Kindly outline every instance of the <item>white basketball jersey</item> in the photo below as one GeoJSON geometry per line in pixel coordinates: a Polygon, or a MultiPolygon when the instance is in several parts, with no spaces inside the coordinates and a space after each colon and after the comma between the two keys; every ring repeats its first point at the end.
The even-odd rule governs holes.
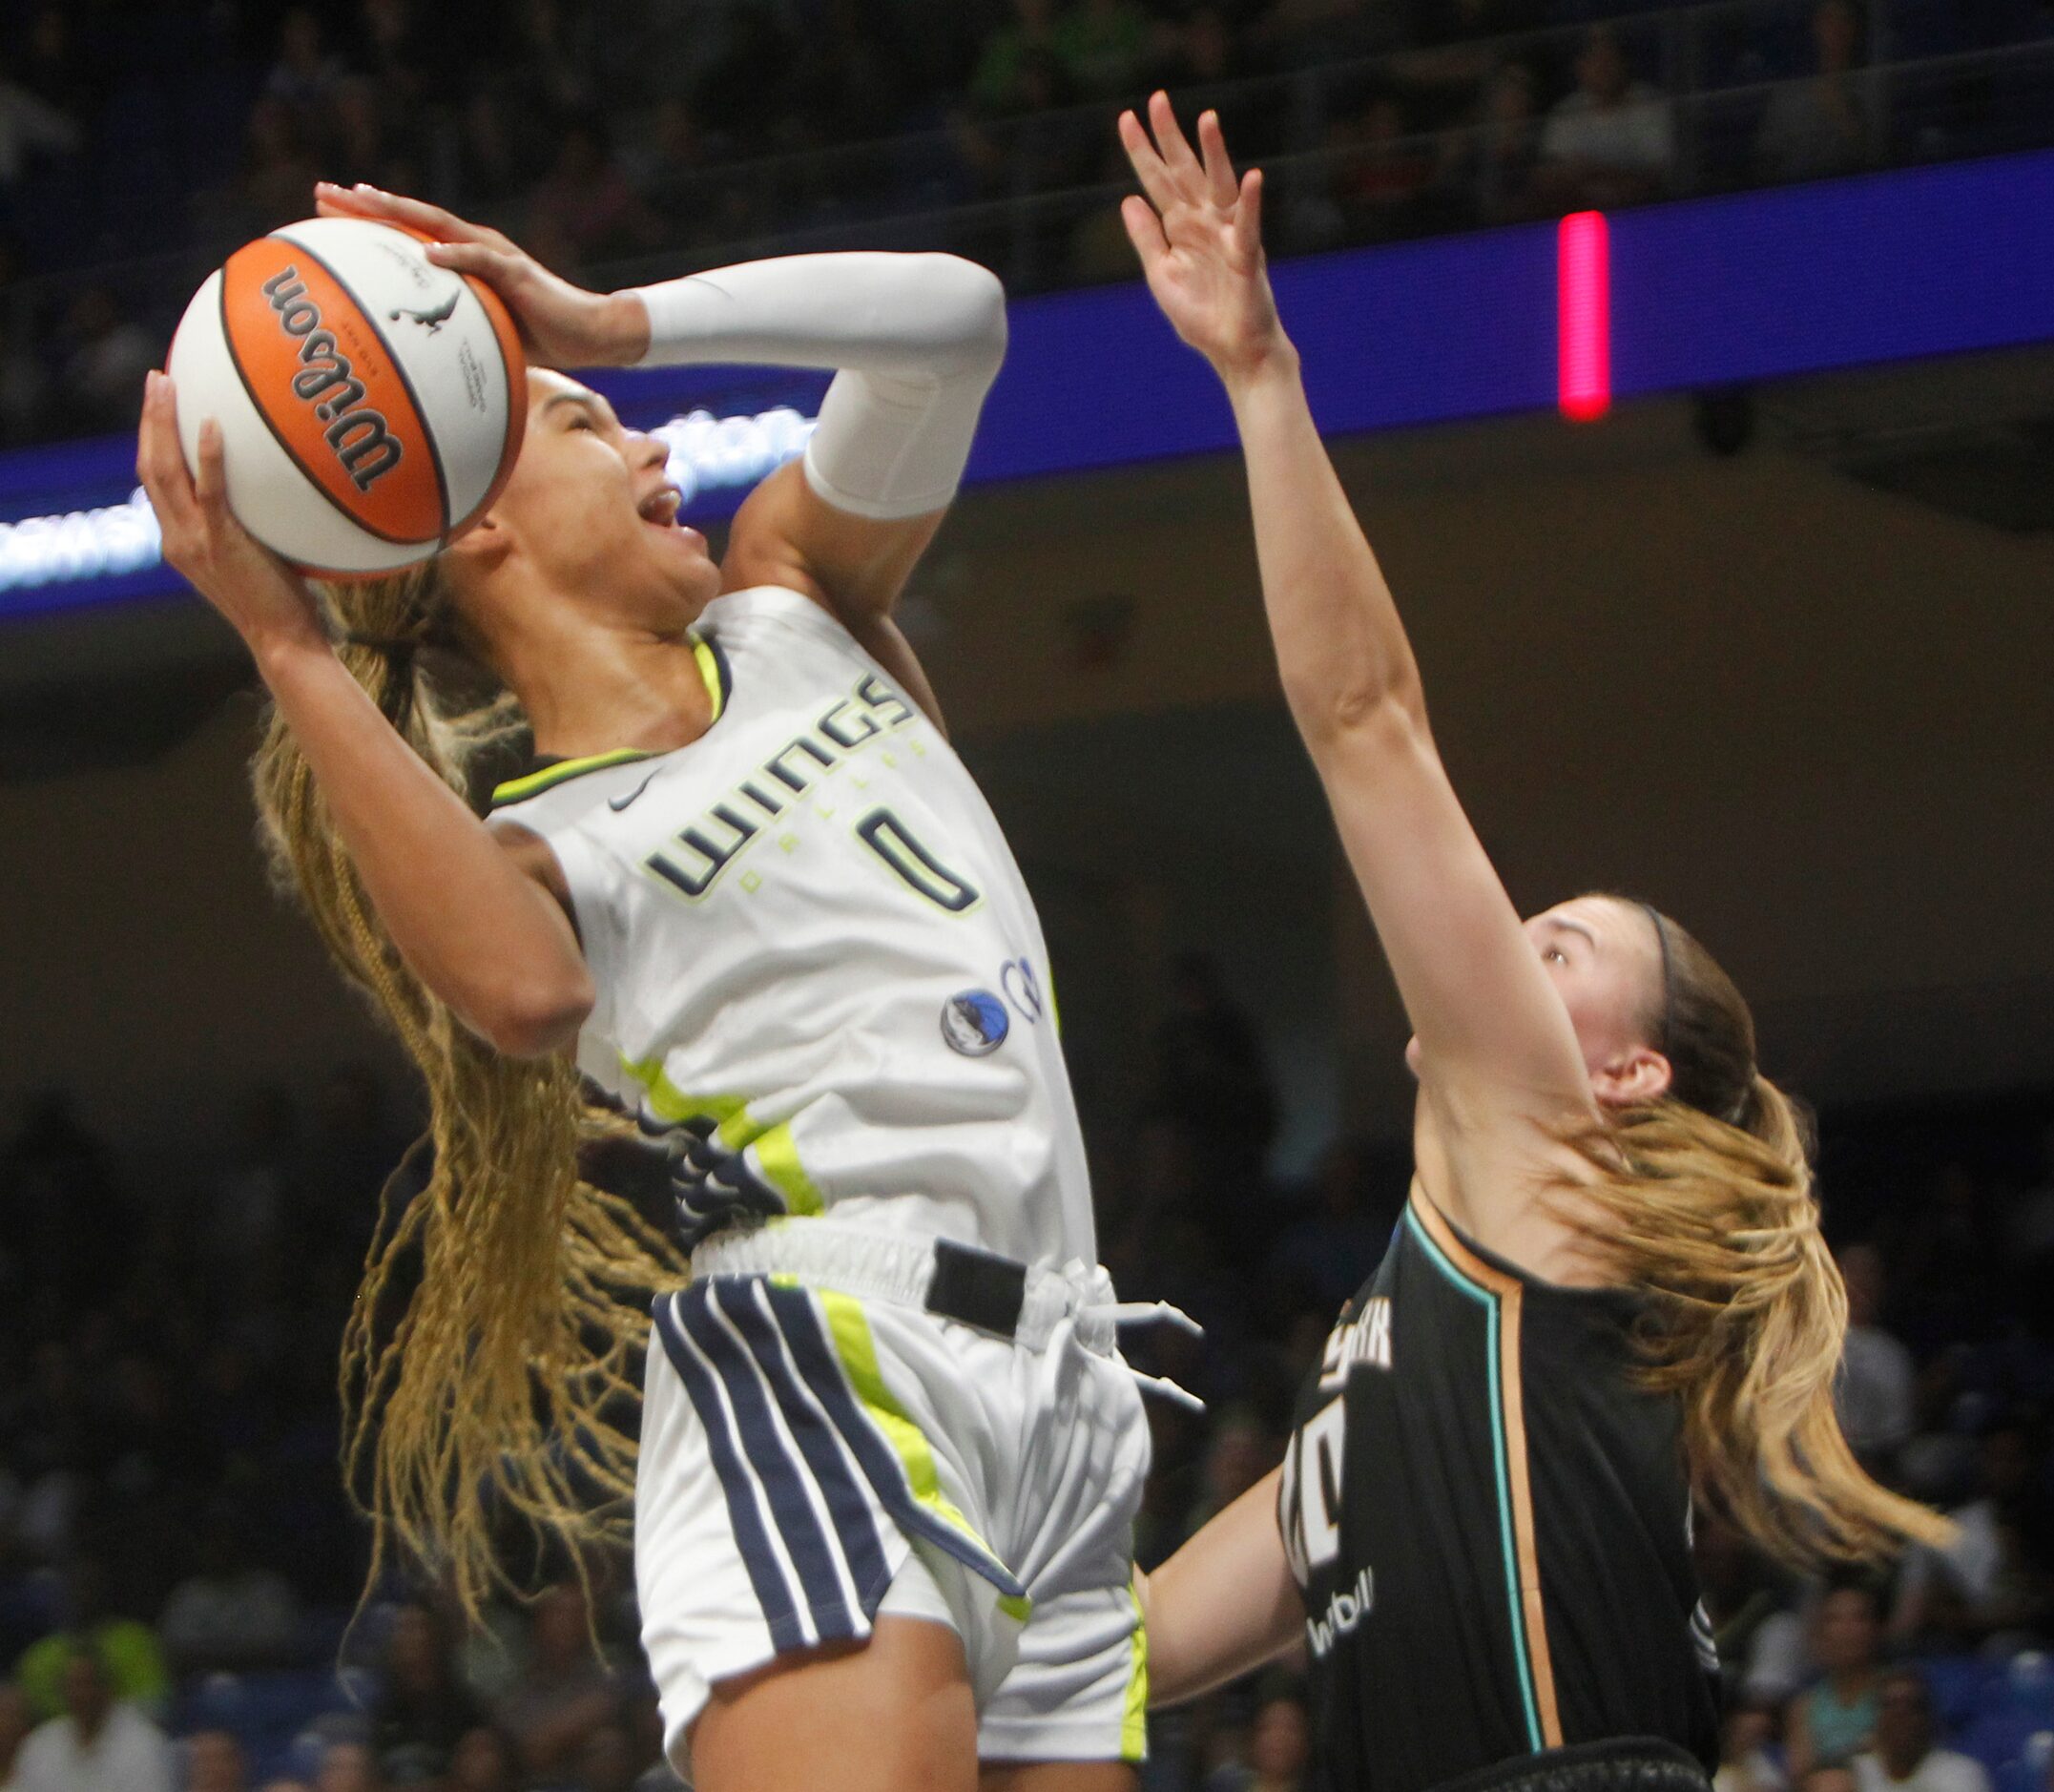
{"type": "Polygon", "coordinates": [[[1039,920],[998,824],[964,765],[934,726],[821,607],[791,590],[764,587],[721,596],[704,612],[699,651],[716,713],[701,739],[671,753],[620,752],[555,763],[499,787],[490,819],[515,823],[546,840],[563,867],[598,1000],[579,1038],[579,1068],[632,1105],[699,1135],[679,1206],[688,1243],[749,1214],[834,1212],[955,1239],[1041,1264],[1097,1261],[1085,1156],[1061,1050],[1039,920]]]}

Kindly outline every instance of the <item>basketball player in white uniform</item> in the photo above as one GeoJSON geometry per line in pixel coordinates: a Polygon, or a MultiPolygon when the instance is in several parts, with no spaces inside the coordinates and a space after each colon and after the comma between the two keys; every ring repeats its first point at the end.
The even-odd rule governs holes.
{"type": "Polygon", "coordinates": [[[1131,1529],[1150,1452],[1134,1377],[1120,1363],[1038,918],[996,823],[951,747],[890,607],[958,486],[983,397],[1004,354],[1004,294],[985,271],[947,257],[829,256],[759,263],[608,297],[569,288],[500,238],[408,199],[323,188],[322,209],[402,221],[445,240],[434,257],[495,283],[541,362],[758,362],[840,367],[802,463],[772,475],[740,511],[722,567],[675,520],[661,444],[623,429],[603,399],[557,374],[536,373],[528,437],[497,516],[446,551],[463,616],[533,719],[539,757],[478,823],[413,759],[264,641],[291,625],[287,577],[235,528],[204,452],[197,500],[164,436],[172,396],[153,387],[142,459],[175,560],[248,637],[324,789],[382,779],[378,802],[334,805],[359,871],[407,961],[476,1029],[522,1052],[574,1048],[581,1070],[669,1136],[693,1283],[659,1304],[648,1369],[636,1508],[637,1587],[673,1761],[706,1792],[871,1787],[1096,1792],[1131,1788],[1144,1746],[1146,1647],[1131,1589],[1131,1529]],[[462,1007],[481,932],[533,964],[519,1023],[462,1007]],[[650,667],[600,709],[568,668],[650,667]],[[539,883],[555,927],[521,906],[539,883]]]}

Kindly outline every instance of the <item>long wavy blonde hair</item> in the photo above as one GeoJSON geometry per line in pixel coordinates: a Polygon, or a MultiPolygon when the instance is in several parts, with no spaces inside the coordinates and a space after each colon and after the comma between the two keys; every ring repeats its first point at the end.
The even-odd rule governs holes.
{"type": "MultiPolygon", "coordinates": [[[[345,1482],[373,1523],[372,1580],[394,1549],[449,1584],[468,1615],[508,1577],[494,1545],[495,1525],[509,1514],[574,1548],[621,1543],[632,1522],[638,1367],[654,1296],[684,1280],[678,1252],[626,1201],[581,1179],[576,1161],[581,1139],[620,1126],[589,1106],[567,1061],[509,1059],[467,1029],[405,965],[375,912],[298,742],[274,706],[251,769],[263,837],[279,882],[296,893],[344,979],[369,998],[420,1071],[429,1096],[427,1183],[408,1200],[389,1189],[342,1348],[345,1482]]],[[[480,759],[524,728],[518,706],[488,674],[450,604],[438,562],[390,576],[318,588],[341,658],[417,754],[466,798],[480,759]]]]}
{"type": "Polygon", "coordinates": [[[1753,1018],[1733,982],[1692,934],[1652,906],[1612,897],[1647,914],[1660,948],[1661,983],[1644,1025],[1673,1069],[1668,1096],[1649,1106],[1614,1112],[1574,1140],[1592,1178],[1575,1183],[1569,1208],[1614,1276],[1646,1295],[1640,1337],[1648,1384],[1681,1399],[1685,1451],[1695,1490],[1774,1555],[1796,1566],[1889,1555],[1908,1540],[1942,1547],[1954,1533],[1948,1520],[1874,1482],[1856,1461],[1836,1418],[1833,1392],[1848,1320],[1844,1283],[1823,1238],[1811,1164],[1813,1141],[1809,1117],[1757,1069],[1753,1018]]]}

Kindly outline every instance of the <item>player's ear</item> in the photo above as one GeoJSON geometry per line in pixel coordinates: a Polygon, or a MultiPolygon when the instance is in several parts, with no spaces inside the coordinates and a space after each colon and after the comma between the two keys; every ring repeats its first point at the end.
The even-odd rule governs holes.
{"type": "Polygon", "coordinates": [[[473,576],[491,570],[506,558],[512,546],[511,534],[498,515],[496,509],[487,511],[448,544],[443,551],[450,570],[473,576]]]}

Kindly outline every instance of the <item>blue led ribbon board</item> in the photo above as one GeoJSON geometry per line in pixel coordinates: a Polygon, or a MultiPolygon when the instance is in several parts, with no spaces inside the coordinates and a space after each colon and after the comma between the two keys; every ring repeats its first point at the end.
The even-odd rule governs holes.
{"type": "MultiPolygon", "coordinates": [[[[1621,398],[2054,340],[2054,153],[2041,152],[1629,210],[1608,217],[1610,391],[1621,398]]],[[[1273,269],[1284,317],[1301,349],[1314,410],[1333,435],[1555,407],[1558,401],[1557,227],[1547,223],[1299,259],[1273,269]]],[[[1011,307],[1011,351],[987,407],[968,473],[973,484],[1082,471],[1233,447],[1232,416],[1208,369],[1175,340],[1139,283],[1023,300],[1011,307]]],[[[176,591],[180,582],[158,561],[151,518],[134,496],[134,443],[121,437],[0,455],[0,618],[176,591]]],[[[693,522],[726,516],[761,474],[800,448],[826,377],[728,368],[666,368],[593,375],[632,427],[664,428],[693,522]]]]}

